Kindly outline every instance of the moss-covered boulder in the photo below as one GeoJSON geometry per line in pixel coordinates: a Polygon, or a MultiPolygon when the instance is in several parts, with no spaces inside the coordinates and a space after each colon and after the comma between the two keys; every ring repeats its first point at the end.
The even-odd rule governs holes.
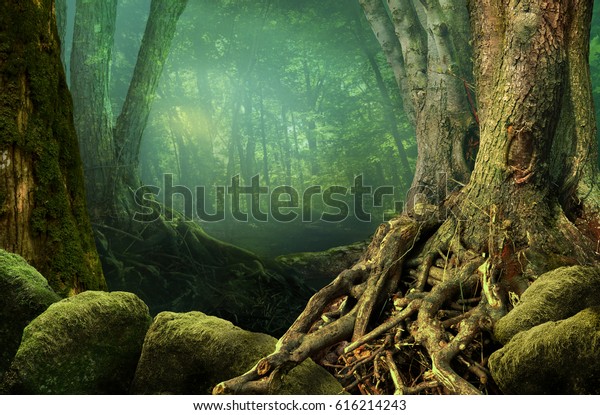
{"type": "Polygon", "coordinates": [[[572,317],[558,322],[547,322],[515,335],[507,345],[490,356],[489,365],[492,376],[503,392],[509,394],[600,394],[600,307],[593,307],[584,310],[572,317]]]}
{"type": "Polygon", "coordinates": [[[594,267],[574,266],[570,267],[562,267],[541,275],[523,294],[518,304],[504,317],[497,322],[494,329],[495,338],[505,345],[515,334],[549,321],[557,321],[573,316],[582,309],[593,306],[600,306],[600,268],[594,267]]]}
{"type": "Polygon", "coordinates": [[[122,292],[109,293],[89,291],[53,304],[25,328],[22,341],[12,364],[6,374],[1,388],[5,393],[44,394],[119,394],[128,393],[141,351],[145,335],[151,323],[147,306],[134,294],[122,292]]]}
{"type": "Polygon", "coordinates": [[[0,378],[9,366],[18,349],[24,329],[32,320],[48,308],[51,304],[61,299],[49,286],[47,280],[20,256],[0,250],[0,378]]]}
{"type": "MultiPolygon", "coordinates": [[[[241,374],[255,365],[258,360],[275,350],[276,339],[265,334],[254,333],[240,329],[228,321],[196,312],[180,314],[169,312],[163,312],[156,317],[147,335],[131,393],[146,394],[210,394],[214,386],[220,382],[241,374]]],[[[309,360],[293,370],[284,379],[282,385],[272,392],[275,394],[336,394],[343,390],[341,386],[329,373],[309,360]]]]}

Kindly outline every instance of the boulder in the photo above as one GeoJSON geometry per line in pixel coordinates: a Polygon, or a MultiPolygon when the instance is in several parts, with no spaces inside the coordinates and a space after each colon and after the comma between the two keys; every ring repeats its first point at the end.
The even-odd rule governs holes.
{"type": "Polygon", "coordinates": [[[558,322],[550,321],[514,335],[508,344],[490,356],[489,367],[493,378],[505,394],[600,394],[600,361],[598,357],[600,350],[600,307],[586,308],[574,316],[558,322]]]}
{"type": "Polygon", "coordinates": [[[48,308],[51,304],[61,299],[49,286],[47,280],[20,256],[0,250],[0,299],[0,378],[7,369],[16,353],[22,338],[23,330],[32,320],[48,308]]]}
{"type": "Polygon", "coordinates": [[[151,321],[147,306],[134,294],[122,292],[111,293],[88,291],[53,304],[25,328],[21,344],[10,368],[5,375],[2,387],[4,392],[15,394],[121,394],[128,393],[141,351],[144,338],[151,321]]]}
{"type": "MultiPolygon", "coordinates": [[[[210,394],[214,386],[222,381],[238,376],[253,367],[259,359],[269,354],[275,349],[276,339],[268,335],[250,332],[234,326],[231,322],[197,312],[183,313],[164,312],[156,316],[144,342],[143,350],[132,387],[132,393],[141,394],[210,394]]],[[[273,394],[339,394],[342,389],[341,385],[325,370],[308,359],[288,374],[273,394]]]]}
{"type": "Polygon", "coordinates": [[[571,267],[562,267],[543,274],[523,293],[518,304],[505,316],[497,322],[494,328],[494,334],[497,340],[505,345],[516,334],[548,321],[558,321],[572,316],[587,307],[600,306],[600,268],[596,267],[573,266],[571,267]]]}

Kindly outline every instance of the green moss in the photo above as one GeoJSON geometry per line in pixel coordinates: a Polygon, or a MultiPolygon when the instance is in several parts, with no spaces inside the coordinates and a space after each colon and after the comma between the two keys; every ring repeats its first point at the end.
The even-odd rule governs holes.
{"type": "Polygon", "coordinates": [[[32,232],[37,239],[36,244],[40,249],[34,253],[34,264],[49,279],[51,286],[64,295],[86,289],[105,289],[106,286],[94,245],[91,228],[86,211],[82,169],[72,114],[72,105],[60,59],[56,29],[47,32],[49,11],[52,6],[51,0],[43,0],[38,8],[34,2],[15,4],[4,8],[0,21],[3,32],[0,38],[1,75],[4,81],[0,96],[4,106],[0,113],[0,151],[16,144],[23,155],[31,161],[35,183],[34,208],[30,222],[32,232]],[[20,79],[26,76],[28,98],[31,102],[32,109],[24,133],[19,133],[16,122],[16,113],[22,107],[20,79]]]}
{"type": "Polygon", "coordinates": [[[135,371],[145,335],[151,323],[147,306],[134,294],[119,292],[111,293],[88,291],[54,304],[30,323],[24,330],[23,339],[2,387],[7,393],[50,394],[96,394],[127,393],[135,371]]]}
{"type": "Polygon", "coordinates": [[[19,256],[0,250],[0,290],[1,294],[0,299],[0,375],[7,369],[19,346],[24,328],[34,318],[44,311],[51,304],[61,299],[49,286],[47,280],[19,256]]]}
{"type": "MultiPolygon", "coordinates": [[[[231,322],[197,312],[179,314],[165,311],[156,317],[145,339],[144,346],[132,388],[132,393],[147,394],[209,394],[216,384],[241,374],[248,370],[261,358],[275,350],[276,339],[265,334],[249,332],[234,326],[231,322]]],[[[339,394],[342,389],[340,384],[326,371],[309,359],[289,372],[281,384],[276,385],[273,394],[339,394]]]]}
{"type": "Polygon", "coordinates": [[[518,333],[539,325],[548,321],[557,321],[573,316],[583,308],[600,305],[600,268],[594,267],[573,266],[559,268],[541,275],[523,294],[518,305],[505,316],[497,322],[494,328],[494,334],[499,341],[505,344],[518,333]]]}
{"type": "Polygon", "coordinates": [[[515,335],[507,345],[490,356],[489,365],[493,378],[505,394],[600,394],[600,362],[597,355],[600,350],[600,307],[590,307],[567,319],[557,322],[549,321],[515,335]]]}

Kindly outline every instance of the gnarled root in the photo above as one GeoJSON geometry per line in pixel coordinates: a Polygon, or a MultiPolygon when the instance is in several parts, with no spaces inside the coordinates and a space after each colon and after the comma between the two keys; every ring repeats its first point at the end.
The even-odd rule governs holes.
{"type": "Polygon", "coordinates": [[[435,228],[436,222],[418,222],[405,215],[381,226],[363,257],[354,267],[341,273],[334,281],[313,296],[302,313],[278,343],[275,352],[259,361],[250,371],[238,377],[221,383],[214,388],[214,394],[269,393],[278,378],[310,356],[332,369],[348,391],[358,388],[361,393],[439,393],[476,394],[486,385],[489,377],[483,360],[475,355],[476,351],[481,354],[482,344],[472,346],[503,312],[503,304],[495,295],[494,283],[487,273],[489,262],[482,256],[464,249],[459,241],[456,222],[446,221],[410,261],[406,261],[417,245],[421,236],[435,228]],[[382,314],[388,316],[380,325],[369,331],[375,316],[382,320],[382,314]],[[456,365],[465,370],[459,375],[455,369],[456,365]],[[417,277],[410,282],[410,273],[417,277]]]}

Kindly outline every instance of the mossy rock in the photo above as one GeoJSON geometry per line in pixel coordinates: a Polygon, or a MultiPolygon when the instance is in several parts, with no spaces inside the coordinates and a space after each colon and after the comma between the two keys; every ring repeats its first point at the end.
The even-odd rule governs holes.
{"type": "Polygon", "coordinates": [[[508,343],[516,334],[546,322],[562,320],[572,316],[584,308],[595,306],[600,306],[600,268],[596,267],[573,266],[571,267],[562,267],[543,274],[523,293],[518,304],[505,316],[497,322],[494,328],[494,334],[497,340],[504,344],[508,343]]]}
{"type": "Polygon", "coordinates": [[[122,292],[112,293],[89,291],[53,304],[25,328],[21,345],[9,370],[6,374],[1,390],[14,394],[121,394],[128,393],[146,333],[151,323],[147,306],[134,294],[122,292]]]}
{"type": "Polygon", "coordinates": [[[547,322],[515,335],[508,344],[490,356],[489,365],[492,376],[503,392],[509,394],[600,394],[600,362],[598,358],[600,351],[600,307],[592,307],[584,310],[572,317],[558,322],[547,322]]]}
{"type": "MultiPolygon", "coordinates": [[[[144,394],[210,394],[214,386],[220,382],[232,378],[245,372],[254,366],[259,359],[269,354],[275,349],[276,339],[268,335],[246,331],[235,326],[231,322],[197,312],[182,313],[163,312],[156,317],[147,335],[131,393],[144,394]]],[[[274,390],[272,394],[339,394],[343,387],[327,372],[309,359],[284,377],[282,384],[274,390]]]]}
{"type": "Polygon", "coordinates": [[[7,369],[16,353],[22,338],[23,330],[32,320],[44,311],[53,303],[61,299],[50,287],[46,279],[23,259],[17,255],[0,250],[0,299],[0,378],[7,369]]]}

